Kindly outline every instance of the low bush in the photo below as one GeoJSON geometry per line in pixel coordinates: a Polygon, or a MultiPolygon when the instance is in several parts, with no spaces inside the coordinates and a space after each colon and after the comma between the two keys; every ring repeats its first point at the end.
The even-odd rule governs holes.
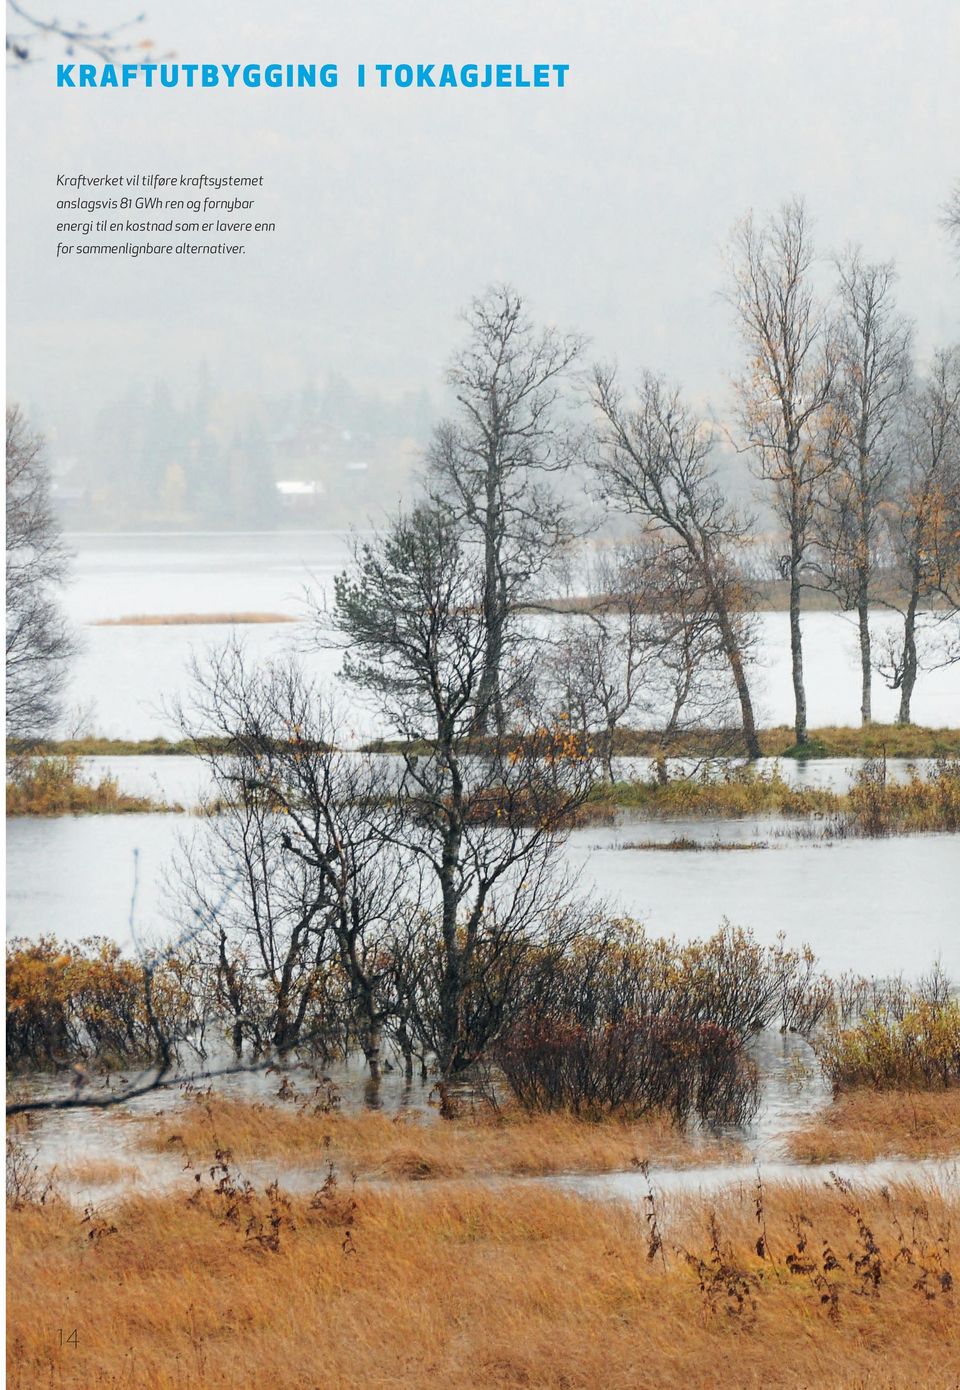
{"type": "Polygon", "coordinates": [[[635,923],[615,922],[606,932],[579,938],[563,952],[544,952],[530,960],[515,1023],[504,1030],[496,1056],[520,1103],[534,1109],[568,1108],[577,1113],[635,1112],[663,1107],[681,1121],[693,1115],[710,1122],[741,1122],[753,1112],[757,1100],[755,1072],[745,1047],[751,1036],[771,1024],[810,1035],[833,1008],[833,984],[818,973],[810,950],[789,950],[781,939],[771,947],[761,946],[750,933],[726,924],[709,939],[681,945],[674,939],[648,937],[635,923]]]}
{"type": "Polygon", "coordinates": [[[909,831],[939,831],[954,832],[960,829],[960,757],[938,759],[930,776],[922,778],[916,770],[905,783],[888,780],[885,759],[870,760],[861,768],[846,800],[849,818],[859,833],[874,837],[909,831]]]}
{"type": "Polygon", "coordinates": [[[882,1005],[867,1011],[854,1027],[831,1029],[818,1045],[821,1065],[835,1092],[854,1088],[935,1090],[960,1086],[960,1003],[955,999],[938,1002],[916,995],[912,1005],[905,1010],[882,1005]]]}
{"type": "Polygon", "coordinates": [[[518,1102],[532,1110],[568,1109],[577,1114],[599,1115],[611,1112],[642,1114],[662,1108],[681,1124],[692,1116],[709,1123],[742,1123],[754,1113],[758,1103],[757,1072],[735,1033],[711,1023],[696,1024],[686,1020],[629,1016],[589,1027],[566,1020],[538,1019],[518,1025],[506,1036],[497,1057],[518,1102]]]}
{"type": "MultiPolygon", "coordinates": [[[[7,946],[6,1053],[8,1066],[40,1068],[94,1060],[101,1066],[151,1061],[157,1051],[157,1039],[148,1017],[143,964],[124,957],[118,945],[102,938],[88,938],[73,946],[61,945],[51,936],[32,942],[13,940],[7,946]]],[[[155,1017],[163,1033],[172,1039],[184,1036],[193,1027],[193,1003],[184,978],[184,966],[175,959],[167,959],[152,973],[151,996],[155,1017]]]]}

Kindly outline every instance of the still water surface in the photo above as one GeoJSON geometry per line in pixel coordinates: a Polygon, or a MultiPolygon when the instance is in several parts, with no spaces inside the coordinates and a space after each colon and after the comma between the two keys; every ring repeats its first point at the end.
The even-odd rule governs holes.
{"type": "MultiPolygon", "coordinates": [[[[809,942],[827,972],[920,973],[939,956],[947,972],[960,979],[960,842],[956,836],[936,834],[876,840],[817,841],[797,838],[798,823],[775,819],[648,821],[626,818],[613,827],[587,827],[571,833],[565,849],[566,862],[581,874],[582,889],[598,891],[615,908],[644,921],[651,932],[689,939],[714,931],[723,918],[754,930],[761,942],[772,942],[781,931],[790,943],[809,942]],[[669,840],[677,836],[710,842],[760,842],[766,848],[699,853],[627,848],[633,842],[669,840]]],[[[171,864],[178,842],[203,832],[195,816],[169,814],[12,820],[8,826],[7,936],[51,933],[69,941],[97,933],[128,943],[135,863],[139,866],[135,922],[140,939],[155,939],[171,930],[164,914],[164,890],[175,878],[171,864]]]]}
{"type": "MultiPolygon", "coordinates": [[[[175,726],[163,707],[186,687],[185,669],[191,654],[200,657],[240,631],[252,657],[263,661],[309,647],[310,629],[304,622],[240,627],[216,626],[95,627],[89,623],[136,614],[225,613],[247,611],[305,617],[305,587],[319,597],[330,597],[334,575],[349,561],[349,537],[334,531],[221,535],[74,535],[67,537],[75,553],[74,578],[65,600],[72,619],[83,627],[84,651],[76,663],[70,705],[86,712],[83,723],[101,734],[129,738],[175,735],[175,726]]],[[[803,616],[810,725],[855,724],[859,722],[858,654],[855,628],[846,614],[812,613],[803,616]]],[[[793,719],[787,614],[759,614],[759,660],[753,679],[761,724],[787,724],[793,719]]],[[[917,722],[942,727],[960,721],[960,665],[923,675],[916,692],[914,715],[917,722]]],[[[340,700],[346,732],[363,739],[386,732],[375,711],[343,692],[340,700]]],[[[316,677],[332,683],[340,665],[339,654],[330,650],[308,650],[302,658],[316,677]]],[[[896,717],[898,694],[875,682],[875,718],[886,721],[896,717]]],[[[895,624],[896,616],[879,610],[874,616],[878,635],[895,624]]]]}

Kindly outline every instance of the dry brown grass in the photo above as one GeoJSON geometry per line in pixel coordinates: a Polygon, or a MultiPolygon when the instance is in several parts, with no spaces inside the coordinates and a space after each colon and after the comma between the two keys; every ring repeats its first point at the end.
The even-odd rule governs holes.
{"type": "Polygon", "coordinates": [[[137,1176],[137,1168],[131,1164],[103,1158],[79,1160],[64,1164],[58,1164],[55,1170],[54,1179],[56,1184],[63,1183],[71,1185],[96,1187],[101,1186],[107,1187],[127,1183],[137,1176]]]}
{"type": "Polygon", "coordinates": [[[788,1154],[797,1161],[821,1163],[849,1160],[854,1161],[896,1156],[941,1158],[960,1155],[960,1089],[937,1091],[876,1091],[863,1089],[841,1094],[810,1125],[789,1135],[787,1142],[788,1154]]]}
{"type": "Polygon", "coordinates": [[[661,1213],[663,1244],[658,1250],[642,1211],[625,1205],[592,1202],[541,1187],[350,1190],[329,1186],[312,1201],[227,1187],[217,1194],[205,1173],[202,1185],[165,1198],[135,1199],[85,1217],[62,1203],[11,1210],[8,1217],[8,1383],[11,1389],[133,1387],[137,1390],[359,1390],[714,1390],[721,1386],[749,1390],[946,1390],[960,1382],[960,1327],[943,1234],[960,1215],[959,1203],[913,1188],[859,1198],[835,1189],[785,1188],[767,1192],[759,1221],[750,1190],[711,1200],[688,1199],[661,1213]],[[58,1345],[60,1329],[78,1331],[76,1344],[58,1345]]]}
{"type": "Polygon", "coordinates": [[[220,1147],[236,1159],[319,1164],[331,1159],[343,1170],[366,1178],[449,1179],[505,1175],[530,1176],[569,1172],[590,1173],[628,1170],[646,1159],[676,1167],[738,1160],[744,1155],[736,1142],[691,1139],[665,1118],[653,1117],[632,1124],[609,1118],[595,1124],[565,1114],[531,1115],[513,1108],[494,1113],[485,1109],[452,1121],[440,1121],[430,1114],[409,1111],[393,1114],[371,1111],[322,1113],[203,1095],[160,1117],[126,1120],[142,1126],[142,1146],[197,1157],[220,1147]]]}
{"type": "Polygon", "coordinates": [[[221,612],[217,613],[148,614],[136,614],[94,621],[91,625],[100,627],[127,626],[154,626],[271,624],[297,622],[296,618],[286,614],[267,612],[221,612]]]}

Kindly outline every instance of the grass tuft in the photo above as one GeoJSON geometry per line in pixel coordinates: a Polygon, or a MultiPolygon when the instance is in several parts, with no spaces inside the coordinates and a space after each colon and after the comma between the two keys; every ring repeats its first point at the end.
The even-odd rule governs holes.
{"type": "Polygon", "coordinates": [[[788,1134],[786,1145],[789,1156],[799,1162],[819,1164],[846,1161],[870,1161],[887,1157],[928,1158],[953,1158],[960,1154],[960,1089],[937,1092],[908,1090],[879,1091],[863,1088],[838,1095],[829,1107],[803,1128],[788,1134]]]}
{"type": "Polygon", "coordinates": [[[687,1134],[666,1116],[654,1115],[633,1123],[616,1119],[595,1123],[563,1113],[531,1115],[514,1106],[497,1111],[486,1108],[440,1123],[431,1112],[316,1111],[307,1106],[295,1108],[202,1095],[166,1114],[138,1121],[140,1146],[157,1151],[179,1150],[190,1158],[219,1146],[241,1161],[259,1159],[299,1164],[329,1160],[365,1178],[425,1179],[430,1178],[462,1179],[494,1175],[531,1176],[573,1172],[590,1173],[634,1169],[648,1157],[677,1167],[742,1159],[743,1149],[734,1141],[687,1134]]]}

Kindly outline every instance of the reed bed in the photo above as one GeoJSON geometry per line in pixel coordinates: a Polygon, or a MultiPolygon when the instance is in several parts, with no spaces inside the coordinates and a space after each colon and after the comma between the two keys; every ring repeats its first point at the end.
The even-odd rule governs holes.
{"type": "Polygon", "coordinates": [[[103,627],[130,626],[245,625],[289,623],[298,620],[289,614],[270,612],[241,612],[230,612],[163,614],[136,614],[94,621],[90,626],[103,627]]]}
{"type": "Polygon", "coordinates": [[[737,817],[752,815],[779,815],[803,817],[836,815],[842,808],[842,798],[830,790],[818,788],[798,788],[790,786],[777,771],[757,773],[747,765],[698,777],[675,777],[661,784],[653,780],[617,783],[611,786],[599,786],[585,810],[603,813],[611,808],[630,810],[644,816],[672,818],[737,817]]]}
{"type": "Polygon", "coordinates": [[[103,775],[96,783],[86,780],[76,756],[69,755],[18,760],[8,772],[6,792],[6,812],[8,816],[32,816],[43,817],[84,814],[152,813],[183,810],[179,805],[169,805],[146,797],[134,796],[120,791],[117,779],[103,775]]]}
{"type": "Polygon", "coordinates": [[[674,777],[665,782],[649,780],[597,786],[581,814],[582,822],[609,820],[614,811],[626,809],[650,818],[736,818],[748,816],[780,816],[814,821],[817,832],[826,838],[869,837],[933,831],[954,832],[960,829],[960,758],[940,758],[927,777],[916,771],[903,783],[889,779],[884,759],[868,760],[859,771],[848,793],[839,793],[823,788],[790,786],[777,770],[758,772],[748,765],[730,765],[720,772],[708,770],[696,777],[674,777]]]}
{"type": "Polygon", "coordinates": [[[140,1126],[139,1143],[146,1149],[182,1153],[187,1159],[219,1148],[239,1161],[262,1160],[284,1164],[319,1164],[331,1159],[344,1171],[366,1178],[411,1179],[523,1176],[629,1170],[649,1159],[675,1167],[743,1160],[743,1148],[735,1141],[688,1134],[662,1115],[646,1116],[640,1121],[609,1119],[594,1123],[564,1113],[530,1114],[512,1106],[495,1111],[486,1106],[449,1121],[439,1121],[432,1112],[404,1111],[391,1114],[380,1111],[343,1112],[315,1106],[254,1103],[211,1094],[188,1099],[186,1104],[149,1119],[119,1119],[140,1126]]]}

